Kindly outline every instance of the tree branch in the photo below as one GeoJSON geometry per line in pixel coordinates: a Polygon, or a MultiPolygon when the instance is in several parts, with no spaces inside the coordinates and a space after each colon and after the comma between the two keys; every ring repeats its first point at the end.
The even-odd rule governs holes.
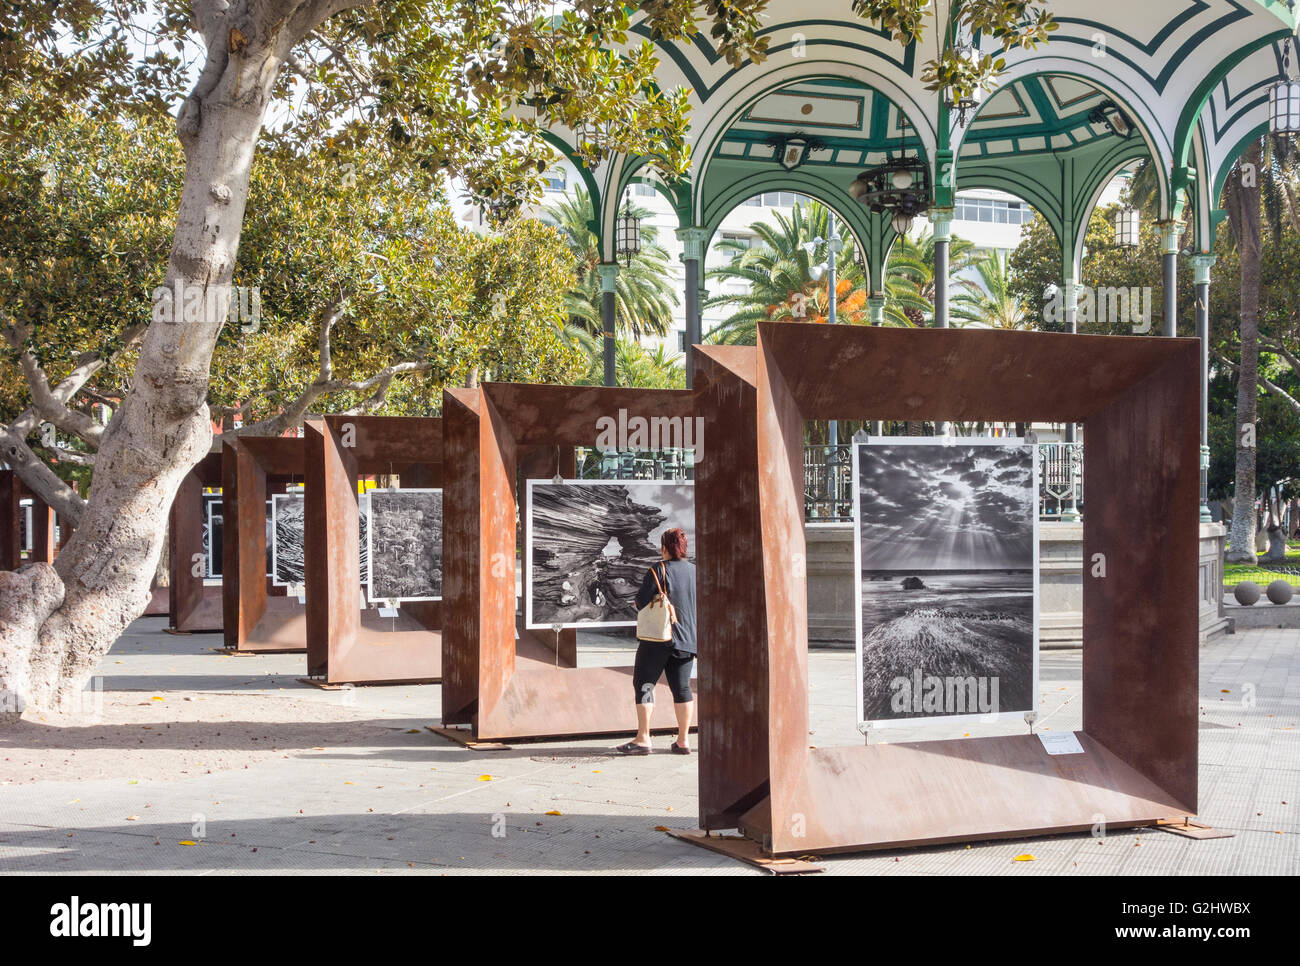
{"type": "MultiPolygon", "coordinates": [[[[1257,376],[1258,384],[1269,393],[1283,400],[1296,413],[1300,414],[1300,401],[1283,389],[1270,381],[1262,373],[1257,376]]],[[[1214,355],[1233,372],[1239,372],[1240,366],[1216,351],[1214,355]]]]}
{"type": "Polygon", "coordinates": [[[1260,342],[1261,347],[1266,350],[1275,354],[1281,355],[1294,372],[1300,375],[1300,359],[1277,340],[1261,337],[1260,342]]]}
{"type": "Polygon", "coordinates": [[[24,437],[13,430],[10,426],[0,423],[0,452],[5,460],[27,487],[66,520],[70,526],[78,526],[86,503],[70,486],[56,475],[51,468],[32,451],[24,437]]]}

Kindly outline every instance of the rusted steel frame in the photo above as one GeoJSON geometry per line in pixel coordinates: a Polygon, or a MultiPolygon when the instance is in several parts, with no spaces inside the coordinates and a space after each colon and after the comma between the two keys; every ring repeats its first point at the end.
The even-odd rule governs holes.
{"type": "Polygon", "coordinates": [[[289,651],[306,649],[305,625],[300,633],[275,635],[275,640],[257,631],[270,606],[278,620],[289,620],[297,601],[271,591],[271,578],[266,576],[266,501],[269,493],[289,480],[304,480],[304,439],[297,437],[232,437],[224,442],[222,457],[223,514],[223,629],[226,646],[240,650],[289,651]]]}
{"type": "Polygon", "coordinates": [[[308,422],[305,432],[306,492],[305,496],[306,542],[307,645],[309,674],[324,676],[329,683],[437,681],[441,678],[441,601],[403,602],[400,629],[389,629],[390,620],[360,608],[358,482],[364,474],[399,474],[407,487],[439,487],[443,486],[442,425],[439,418],[354,416],[329,416],[308,422]]]}
{"type": "MultiPolygon", "coordinates": [[[[594,445],[599,435],[598,418],[617,417],[621,408],[635,415],[686,418],[694,413],[689,391],[547,386],[491,383],[478,388],[446,390],[443,407],[445,459],[458,470],[445,488],[444,591],[446,615],[443,637],[443,724],[471,724],[476,739],[621,734],[635,730],[630,668],[565,668],[524,629],[515,640],[518,623],[515,596],[519,465],[531,471],[547,464],[544,456],[530,456],[529,448],[559,448],[562,461],[569,447],[594,445]]],[[[672,727],[672,699],[666,687],[657,688],[653,727],[657,730],[672,727]]],[[[560,658],[568,646],[561,642],[560,658]]]]}
{"type": "Polygon", "coordinates": [[[194,576],[194,554],[203,554],[203,488],[222,486],[221,453],[217,450],[206,455],[183,479],[169,511],[168,537],[169,605],[169,627],[180,632],[222,630],[222,598],[220,586],[205,586],[206,563],[200,576],[194,576]]]}
{"type": "Polygon", "coordinates": [[[1196,810],[1196,718],[1198,438],[1198,361],[1196,341],[781,324],[760,324],[757,349],[704,347],[695,356],[696,404],[712,446],[733,475],[706,461],[695,482],[700,573],[700,636],[711,650],[701,669],[700,812],[704,828],[739,827],[773,853],[820,852],[1087,829],[1099,812],[1115,828],[1196,810]],[[1084,518],[1085,561],[1104,553],[1107,575],[1084,577],[1084,756],[1049,756],[1034,735],[810,750],[808,728],[801,444],[805,419],[1058,420],[1085,424],[1087,490],[1095,496],[1084,518]],[[752,601],[730,576],[757,564],[763,569],[752,601]],[[751,512],[736,487],[754,487],[751,512]]]}

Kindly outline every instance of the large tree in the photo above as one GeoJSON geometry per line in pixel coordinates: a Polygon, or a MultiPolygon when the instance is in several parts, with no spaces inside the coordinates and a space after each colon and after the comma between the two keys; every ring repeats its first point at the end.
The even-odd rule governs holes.
{"type": "MultiPolygon", "coordinates": [[[[337,151],[294,153],[274,148],[257,157],[250,182],[250,204],[234,278],[242,289],[215,349],[207,404],[226,433],[275,435],[297,427],[308,412],[428,412],[437,409],[442,384],[470,381],[481,371],[526,381],[565,378],[581,371],[582,354],[562,342],[563,288],[572,277],[572,260],[556,232],[534,221],[516,220],[501,232],[482,235],[459,225],[443,201],[439,178],[393,166],[377,152],[356,152],[349,163],[357,175],[341,183],[328,177],[338,164],[337,151]]],[[[161,122],[72,112],[35,132],[32,144],[0,156],[0,326],[8,352],[0,352],[0,433],[37,411],[36,400],[78,368],[90,375],[59,407],[57,433],[32,448],[55,470],[91,466],[104,428],[94,413],[113,410],[129,391],[138,340],[151,316],[150,296],[163,276],[172,203],[167,187],[179,185],[184,165],[174,138],[161,122]],[[35,270],[52,262],[58,271],[35,270]]],[[[40,471],[28,474],[29,484],[74,527],[85,503],[77,493],[40,471]]]]}
{"type": "Polygon", "coordinates": [[[1239,351],[1235,439],[1236,457],[1233,516],[1229,536],[1229,548],[1224,558],[1229,562],[1255,563],[1255,516],[1259,358],[1259,318],[1261,271],[1261,202],[1258,172],[1262,158],[1262,146],[1257,142],[1251,146],[1230,174],[1225,190],[1225,203],[1239,259],[1240,304],[1239,351]]]}
{"type": "MultiPolygon", "coordinates": [[[[503,215],[540,194],[539,176],[555,157],[539,130],[560,124],[578,132],[578,150],[591,161],[610,149],[649,157],[667,178],[682,176],[688,164],[686,90],[661,90],[654,82],[656,60],[649,40],[620,54],[605,45],[627,43],[631,9],[620,0],[576,0],[562,10],[531,0],[392,0],[378,4],[357,0],[75,0],[0,6],[0,139],[59,115],[69,102],[157,115],[175,104],[182,84],[190,84],[174,115],[185,160],[163,286],[212,292],[211,306],[193,321],[154,320],[142,331],[131,386],[100,437],[93,488],[77,530],[55,562],[0,574],[0,690],[8,695],[7,716],[22,704],[49,705],[62,694],[78,691],[125,626],[143,611],[162,544],[166,514],[181,479],[208,449],[212,430],[206,398],[213,353],[227,313],[256,150],[264,142],[299,150],[331,139],[343,149],[377,142],[413,164],[432,165],[463,176],[471,191],[503,215]]],[[[652,35],[674,38],[706,32],[714,49],[733,66],[763,55],[766,39],[757,36],[765,0],[646,0],[642,4],[652,35]]],[[[1051,19],[1029,3],[971,0],[956,10],[957,27],[1029,46],[1046,35],[1051,19]]],[[[929,5],[921,0],[860,0],[854,7],[904,44],[919,41],[929,5]]],[[[996,60],[968,60],[941,46],[926,70],[929,84],[963,94],[997,74],[996,60]]],[[[27,426],[4,440],[5,459],[27,465],[27,426]]],[[[55,404],[69,386],[52,386],[55,404]]]]}

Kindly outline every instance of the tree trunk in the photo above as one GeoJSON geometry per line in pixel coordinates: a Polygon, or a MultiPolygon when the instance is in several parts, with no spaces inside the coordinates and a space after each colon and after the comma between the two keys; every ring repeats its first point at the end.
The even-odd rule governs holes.
{"type": "Polygon", "coordinates": [[[22,708],[45,709],[79,693],[124,628],[145,610],[165,537],[168,511],[183,476],[209,451],[211,427],[206,399],[212,351],[225,316],[248,190],[250,169],[269,93],[280,66],[277,37],[256,38],[227,56],[223,32],[209,51],[207,67],[178,118],[178,130],[186,157],[186,174],[164,286],[173,292],[199,290],[206,307],[209,288],[215,290],[209,311],[196,321],[186,319],[185,302],[173,302],[174,321],[153,321],[144,337],[131,389],[106,429],[98,451],[93,485],[76,531],[53,565],[33,564],[0,575],[0,721],[15,718],[22,708]]]}
{"type": "Polygon", "coordinates": [[[1267,528],[1268,547],[1262,560],[1266,562],[1279,563],[1285,560],[1287,548],[1285,530],[1275,523],[1267,528]]]}
{"type": "Polygon", "coordinates": [[[1238,373],[1236,416],[1236,457],[1233,517],[1229,540],[1230,548],[1225,558],[1228,562],[1255,563],[1256,439],[1259,339],[1259,306],[1261,275],[1260,191],[1258,185],[1261,157],[1261,145],[1255,144],[1232,175],[1229,208],[1240,259],[1240,362],[1238,373]],[[1251,176],[1243,178],[1243,169],[1251,176]]]}

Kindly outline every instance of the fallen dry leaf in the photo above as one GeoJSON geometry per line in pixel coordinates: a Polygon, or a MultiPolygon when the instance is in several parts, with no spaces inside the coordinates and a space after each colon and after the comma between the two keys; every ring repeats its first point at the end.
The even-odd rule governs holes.
{"type": "Polygon", "coordinates": [[[1013,861],[1018,862],[1035,861],[1036,857],[1028,853],[1024,853],[1013,858],[1013,861]]]}

